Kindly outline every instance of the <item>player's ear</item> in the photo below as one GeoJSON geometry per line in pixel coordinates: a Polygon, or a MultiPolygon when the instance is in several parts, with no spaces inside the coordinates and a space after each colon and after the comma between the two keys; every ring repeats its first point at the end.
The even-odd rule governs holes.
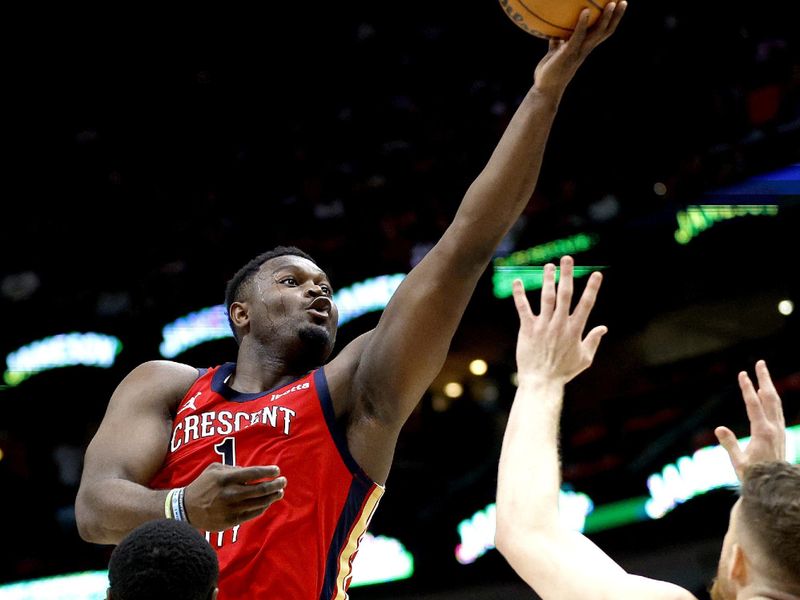
{"type": "Polygon", "coordinates": [[[215,587],[210,597],[210,600],[216,600],[218,595],[218,589],[219,588],[215,587]]]}
{"type": "Polygon", "coordinates": [[[732,549],[732,557],[729,566],[729,578],[741,588],[746,586],[749,581],[749,574],[746,556],[743,549],[738,543],[734,543],[732,549]]]}
{"type": "Polygon", "coordinates": [[[232,323],[239,329],[246,327],[249,323],[249,307],[247,302],[240,302],[236,301],[231,304],[229,310],[229,315],[232,323]]]}

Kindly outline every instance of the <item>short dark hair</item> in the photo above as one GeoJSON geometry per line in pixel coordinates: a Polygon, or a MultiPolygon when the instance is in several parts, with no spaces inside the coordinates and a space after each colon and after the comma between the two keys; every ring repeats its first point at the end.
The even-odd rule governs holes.
{"type": "Polygon", "coordinates": [[[780,575],[781,581],[775,583],[783,584],[795,590],[800,589],[800,466],[781,461],[755,463],[745,471],[741,488],[741,520],[756,543],[765,553],[780,575]]]}
{"type": "Polygon", "coordinates": [[[233,302],[240,301],[242,293],[257,272],[264,263],[273,258],[289,255],[302,257],[317,265],[315,260],[305,252],[293,246],[278,246],[273,249],[260,254],[241,267],[227,283],[225,295],[225,304],[228,321],[237,343],[240,341],[239,336],[230,316],[230,308],[233,302]]]}
{"type": "Polygon", "coordinates": [[[214,551],[199,532],[185,522],[163,519],[144,523],[128,534],[113,551],[109,564],[109,581],[112,600],[209,600],[217,584],[219,573],[218,559],[214,551]]]}

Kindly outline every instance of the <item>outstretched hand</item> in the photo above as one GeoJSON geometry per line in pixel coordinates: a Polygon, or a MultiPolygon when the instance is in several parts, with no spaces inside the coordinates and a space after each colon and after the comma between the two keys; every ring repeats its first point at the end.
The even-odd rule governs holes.
{"type": "Polygon", "coordinates": [[[765,362],[761,360],[756,363],[755,369],[759,388],[757,392],[747,373],[743,371],[739,373],[738,380],[751,428],[751,439],[745,449],[741,448],[735,435],[729,428],[722,426],[715,428],[715,435],[728,454],[738,477],[741,482],[745,471],[749,466],[758,462],[786,460],[786,436],[785,421],[781,400],[773,384],[765,362]]]}
{"type": "Polygon", "coordinates": [[[185,501],[188,520],[195,527],[209,531],[222,531],[259,516],[273,504],[283,498],[287,481],[285,477],[281,477],[279,467],[272,465],[266,466],[237,467],[212,462],[186,489],[185,501]]]}
{"type": "Polygon", "coordinates": [[[518,376],[521,383],[526,378],[545,380],[563,384],[590,366],[602,337],[608,331],[605,326],[594,327],[583,339],[583,333],[603,278],[599,272],[592,273],[574,312],[569,314],[573,291],[573,259],[565,255],[561,260],[561,274],[557,292],[555,282],[555,265],[547,264],[544,268],[544,279],[541,294],[541,307],[539,316],[533,314],[521,281],[516,279],[513,288],[514,299],[520,321],[517,349],[518,376]]]}
{"type": "Polygon", "coordinates": [[[586,8],[582,11],[574,31],[568,40],[558,39],[550,39],[548,51],[536,67],[534,77],[534,86],[538,91],[560,94],[572,78],[579,67],[594,48],[614,33],[627,7],[627,2],[623,0],[619,2],[611,2],[606,5],[600,18],[590,29],[589,24],[590,10],[586,8]]]}

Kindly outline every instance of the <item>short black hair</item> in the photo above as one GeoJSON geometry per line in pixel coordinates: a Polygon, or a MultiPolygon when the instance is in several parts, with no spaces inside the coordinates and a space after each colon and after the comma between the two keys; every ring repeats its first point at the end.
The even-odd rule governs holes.
{"type": "Polygon", "coordinates": [[[289,255],[302,257],[310,261],[316,265],[316,261],[307,253],[293,246],[277,246],[271,250],[261,253],[239,269],[227,283],[225,295],[225,305],[228,321],[237,343],[240,341],[237,331],[230,316],[230,308],[233,302],[241,301],[240,296],[243,290],[264,263],[273,258],[289,255]]]}
{"type": "Polygon", "coordinates": [[[112,600],[208,600],[217,586],[219,571],[218,559],[214,551],[201,534],[187,523],[168,519],[161,519],[144,523],[128,534],[113,551],[109,564],[109,581],[112,600]]]}

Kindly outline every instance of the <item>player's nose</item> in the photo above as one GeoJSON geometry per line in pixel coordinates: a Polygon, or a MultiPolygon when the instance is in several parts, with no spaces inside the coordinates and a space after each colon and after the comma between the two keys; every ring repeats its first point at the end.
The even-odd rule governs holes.
{"type": "Polygon", "coordinates": [[[306,287],[305,294],[311,297],[316,297],[324,295],[324,291],[320,285],[313,283],[306,287]]]}

